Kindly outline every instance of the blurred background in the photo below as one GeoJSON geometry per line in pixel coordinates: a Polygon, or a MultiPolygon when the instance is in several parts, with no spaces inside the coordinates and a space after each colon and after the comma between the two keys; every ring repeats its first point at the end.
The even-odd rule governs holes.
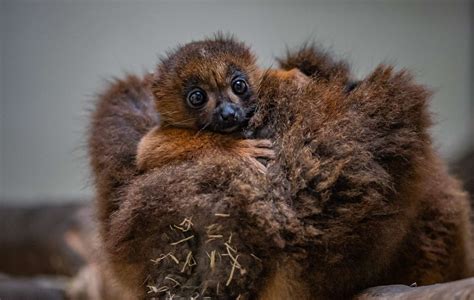
{"type": "Polygon", "coordinates": [[[315,41],[350,62],[356,77],[362,78],[382,62],[410,69],[419,81],[434,91],[431,108],[436,124],[432,130],[436,149],[449,163],[452,171],[473,187],[474,108],[474,1],[401,0],[341,1],[265,0],[230,1],[178,0],[161,1],[155,0],[0,0],[0,299],[63,299],[65,290],[70,294],[87,294],[71,299],[101,299],[107,288],[102,286],[94,252],[94,227],[87,204],[94,197],[85,144],[88,121],[88,110],[93,106],[95,94],[103,89],[108,79],[122,76],[127,72],[141,74],[153,70],[158,57],[177,45],[205,37],[219,31],[233,33],[253,47],[263,67],[274,65],[276,57],[307,41],[315,41]]]}
{"type": "Polygon", "coordinates": [[[1,54],[0,107],[0,202],[25,203],[91,199],[92,191],[85,148],[85,134],[88,122],[88,112],[95,94],[103,88],[106,80],[114,76],[121,76],[126,72],[141,73],[153,69],[159,55],[178,44],[205,37],[219,30],[232,33],[252,46],[264,67],[273,64],[275,57],[284,53],[286,47],[295,47],[307,40],[314,40],[333,51],[338,57],[349,59],[358,78],[364,76],[380,62],[388,62],[413,71],[418,81],[425,84],[435,91],[431,106],[436,124],[433,130],[437,149],[449,161],[456,161],[472,146],[474,138],[473,7],[471,1],[398,1],[394,0],[366,1],[228,1],[190,1],[38,0],[3,0],[1,4],[0,27],[1,54]]]}

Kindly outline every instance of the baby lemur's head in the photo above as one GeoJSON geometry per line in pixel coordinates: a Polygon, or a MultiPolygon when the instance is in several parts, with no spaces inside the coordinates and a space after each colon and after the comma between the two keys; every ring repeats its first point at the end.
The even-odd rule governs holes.
{"type": "Polygon", "coordinates": [[[213,39],[189,43],[181,47],[163,59],[159,65],[152,84],[152,90],[156,100],[156,105],[163,123],[174,126],[197,129],[208,129],[219,132],[231,132],[243,127],[251,116],[255,108],[255,96],[258,85],[259,75],[254,56],[248,47],[242,43],[228,37],[219,36],[213,39]]]}

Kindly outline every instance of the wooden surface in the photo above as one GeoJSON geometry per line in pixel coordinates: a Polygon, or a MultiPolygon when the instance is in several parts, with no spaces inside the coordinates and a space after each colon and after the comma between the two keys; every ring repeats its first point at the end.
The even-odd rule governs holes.
{"type": "Polygon", "coordinates": [[[395,285],[381,286],[370,288],[359,294],[358,296],[354,297],[354,300],[362,300],[401,299],[405,300],[426,299],[438,300],[445,299],[455,299],[459,300],[470,299],[474,299],[474,277],[462,280],[447,283],[416,287],[411,287],[403,285],[395,285]]]}

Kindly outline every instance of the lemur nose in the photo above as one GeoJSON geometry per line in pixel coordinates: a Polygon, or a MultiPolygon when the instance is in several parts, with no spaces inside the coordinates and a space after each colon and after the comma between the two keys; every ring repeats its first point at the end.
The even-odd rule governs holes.
{"type": "Polygon", "coordinates": [[[231,104],[226,104],[228,105],[224,105],[221,110],[220,115],[223,121],[233,121],[237,119],[237,111],[235,107],[231,104]]]}

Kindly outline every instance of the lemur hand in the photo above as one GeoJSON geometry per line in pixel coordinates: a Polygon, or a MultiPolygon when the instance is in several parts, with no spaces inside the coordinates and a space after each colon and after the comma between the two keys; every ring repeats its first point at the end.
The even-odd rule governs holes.
{"type": "Polygon", "coordinates": [[[266,139],[246,139],[238,141],[236,148],[236,153],[246,160],[254,167],[259,171],[263,173],[267,173],[267,168],[264,163],[258,160],[258,158],[268,160],[275,158],[275,153],[273,149],[271,149],[273,144],[270,140],[266,139]]]}

